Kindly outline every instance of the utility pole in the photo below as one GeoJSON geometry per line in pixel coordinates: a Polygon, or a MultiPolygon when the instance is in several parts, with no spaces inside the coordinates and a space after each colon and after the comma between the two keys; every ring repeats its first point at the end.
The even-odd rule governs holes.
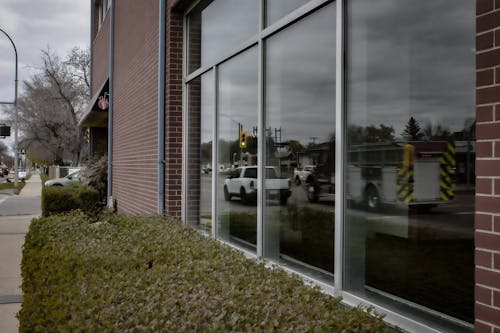
{"type": "Polygon", "coordinates": [[[0,102],[0,104],[7,104],[14,105],[15,117],[15,129],[14,155],[15,153],[14,162],[14,172],[15,174],[14,179],[16,189],[18,184],[18,166],[19,162],[18,143],[18,111],[17,107],[18,91],[18,57],[17,50],[15,44],[12,39],[4,30],[0,28],[0,32],[2,32],[8,38],[12,45],[14,49],[15,55],[15,96],[13,102],[0,102]]]}

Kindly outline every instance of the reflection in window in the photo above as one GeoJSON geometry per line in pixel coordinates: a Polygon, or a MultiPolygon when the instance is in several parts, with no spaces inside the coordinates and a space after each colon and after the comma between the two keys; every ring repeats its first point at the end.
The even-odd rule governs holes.
{"type": "Polygon", "coordinates": [[[187,203],[187,223],[208,231],[211,227],[212,213],[211,207],[212,195],[212,177],[214,168],[212,165],[212,153],[214,105],[214,85],[213,74],[211,71],[194,80],[188,84],[188,92],[189,96],[188,105],[188,117],[189,127],[188,144],[189,158],[187,159],[188,167],[188,187],[186,205],[187,203]]]}
{"type": "Polygon", "coordinates": [[[266,243],[265,255],[277,260],[285,260],[302,268],[306,267],[331,275],[333,270],[334,195],[335,191],[334,176],[335,155],[334,151],[335,105],[335,35],[335,2],[323,8],[277,34],[266,41],[266,90],[265,97],[266,129],[265,133],[266,143],[265,160],[268,171],[265,182],[265,207],[264,228],[266,243]],[[274,174],[281,176],[278,180],[274,174]]]}
{"type": "Polygon", "coordinates": [[[188,56],[188,72],[191,73],[201,66],[205,66],[211,64],[218,59],[237,47],[242,43],[253,36],[258,32],[259,12],[259,0],[219,0],[211,1],[203,0],[188,16],[188,44],[189,49],[188,56]]]}
{"type": "Polygon", "coordinates": [[[266,25],[270,25],[290,13],[304,4],[311,0],[266,0],[266,25]]]}
{"type": "Polygon", "coordinates": [[[217,184],[218,214],[218,225],[217,229],[218,237],[255,250],[256,241],[257,213],[256,203],[257,191],[257,142],[256,138],[257,130],[258,98],[258,64],[257,49],[253,48],[231,59],[219,66],[218,107],[218,160],[219,180],[217,184]],[[246,139],[245,144],[241,141],[241,132],[246,132],[246,139]]]}
{"type": "Polygon", "coordinates": [[[373,2],[366,0],[355,0],[347,2],[347,107],[348,135],[346,175],[346,195],[349,200],[346,215],[346,289],[366,298],[372,298],[383,304],[390,299],[399,299],[398,310],[432,318],[429,311],[417,311],[422,307],[448,315],[469,323],[473,321],[474,259],[474,176],[475,143],[474,72],[474,3],[468,0],[429,2],[418,2],[406,0],[385,0],[377,4],[378,10],[372,10],[373,2]]]}

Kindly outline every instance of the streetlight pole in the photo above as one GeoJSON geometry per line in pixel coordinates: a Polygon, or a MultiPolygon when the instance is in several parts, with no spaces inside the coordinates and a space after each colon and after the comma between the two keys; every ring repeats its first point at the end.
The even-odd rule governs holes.
{"type": "Polygon", "coordinates": [[[17,107],[18,91],[18,58],[17,49],[12,39],[4,30],[0,28],[0,31],[8,38],[12,45],[14,49],[15,55],[15,93],[14,102],[0,102],[0,104],[9,104],[14,105],[15,117],[15,126],[14,151],[15,155],[14,160],[14,172],[15,174],[14,179],[16,189],[18,184],[18,165],[19,161],[18,146],[18,111],[17,107]]]}

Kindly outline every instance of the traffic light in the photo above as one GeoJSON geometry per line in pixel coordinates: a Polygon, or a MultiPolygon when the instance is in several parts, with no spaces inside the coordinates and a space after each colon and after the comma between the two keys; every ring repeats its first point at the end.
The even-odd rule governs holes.
{"type": "Polygon", "coordinates": [[[244,130],[240,130],[239,141],[239,145],[241,149],[243,149],[247,148],[248,139],[247,134],[248,133],[244,130]]]}

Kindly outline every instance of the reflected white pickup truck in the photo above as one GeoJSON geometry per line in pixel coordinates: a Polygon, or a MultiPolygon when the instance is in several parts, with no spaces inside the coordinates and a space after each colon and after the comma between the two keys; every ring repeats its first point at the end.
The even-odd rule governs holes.
{"type": "MultiPolygon", "coordinates": [[[[256,202],[257,196],[257,166],[247,166],[236,168],[230,171],[228,176],[224,182],[224,197],[226,201],[230,201],[232,197],[239,197],[242,203],[245,204],[252,202],[256,202]]],[[[266,172],[265,179],[266,199],[278,199],[281,205],[286,205],[287,201],[291,194],[290,187],[290,183],[288,179],[280,177],[278,171],[275,167],[269,166],[265,168],[266,172]]]]}
{"type": "Polygon", "coordinates": [[[298,168],[294,168],[294,180],[296,185],[300,185],[302,183],[306,183],[308,179],[308,178],[314,170],[316,166],[312,165],[305,165],[302,169],[298,168]]]}

